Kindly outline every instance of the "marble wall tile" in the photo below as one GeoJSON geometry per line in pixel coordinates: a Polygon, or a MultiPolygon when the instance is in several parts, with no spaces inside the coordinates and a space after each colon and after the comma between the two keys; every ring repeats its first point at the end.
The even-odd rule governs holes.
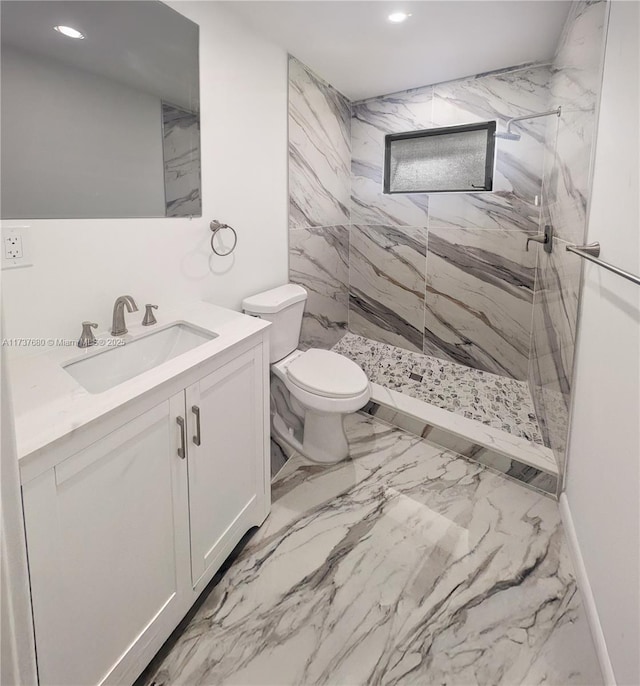
{"type": "Polygon", "coordinates": [[[200,168],[200,123],[198,114],[187,111],[162,102],[164,173],[166,216],[170,217],[191,216],[198,216],[202,215],[200,168]]]}
{"type": "MultiPolygon", "coordinates": [[[[527,377],[532,300],[535,262],[524,251],[525,235],[538,232],[539,209],[534,199],[540,194],[546,140],[544,122],[535,120],[523,128],[520,142],[497,139],[495,192],[389,195],[382,194],[385,134],[498,119],[500,129],[510,117],[547,110],[550,71],[547,65],[536,65],[420,88],[355,103],[352,108],[352,221],[358,228],[352,229],[350,303],[350,331],[385,342],[521,380],[527,377]],[[419,334],[394,328],[402,291],[392,284],[393,298],[371,292],[372,283],[392,283],[394,278],[381,278],[379,265],[385,263],[382,273],[393,268],[390,256],[381,254],[375,259],[360,259],[357,247],[366,225],[393,227],[424,226],[433,231],[434,245],[445,249],[433,251],[433,269],[428,268],[426,279],[426,324],[421,343],[419,334]],[[467,259],[475,263],[475,274],[467,271],[467,259]]],[[[399,322],[415,327],[421,317],[413,311],[420,299],[408,298],[399,322]]]]}
{"type": "Polygon", "coordinates": [[[545,443],[553,449],[560,471],[564,472],[571,386],[571,375],[574,355],[581,269],[581,259],[565,250],[567,243],[584,243],[590,185],[590,162],[595,141],[596,112],[602,75],[602,63],[607,7],[604,1],[579,0],[572,5],[551,69],[550,92],[553,106],[562,105],[562,114],[555,127],[548,126],[543,181],[541,228],[546,222],[553,225],[556,237],[553,254],[549,255],[538,249],[538,269],[535,295],[529,382],[545,443]]]}
{"type": "MultiPolygon", "coordinates": [[[[502,228],[513,228],[535,232],[538,225],[538,210],[534,198],[540,195],[543,160],[545,148],[544,119],[525,121],[513,129],[522,135],[519,141],[496,138],[496,160],[493,193],[463,194],[448,194],[431,198],[430,215],[430,226],[445,224],[452,213],[457,216],[468,213],[475,220],[469,225],[490,228],[497,220],[502,228]],[[484,211],[487,216],[484,222],[477,214],[484,211]],[[471,205],[466,212],[462,209],[466,204],[471,205]]],[[[498,120],[498,131],[503,131],[509,118],[548,110],[550,68],[541,64],[526,68],[489,74],[436,85],[433,97],[433,126],[447,126],[491,120],[498,120]]]]}
{"type": "Polygon", "coordinates": [[[424,353],[479,369],[523,380],[527,378],[535,268],[535,252],[525,252],[526,234],[515,231],[443,228],[429,230],[425,309],[424,353]]]}
{"type": "Polygon", "coordinates": [[[577,324],[580,282],[582,263],[581,258],[574,254],[566,251],[566,242],[555,239],[553,252],[549,254],[538,248],[538,267],[535,300],[534,326],[536,333],[543,334],[542,338],[547,344],[538,351],[543,355],[554,359],[553,364],[540,365],[539,381],[544,384],[559,378],[559,388],[564,392],[569,392],[577,324]]]}
{"type": "Polygon", "coordinates": [[[384,195],[383,189],[384,140],[386,134],[424,129],[432,127],[432,87],[424,87],[371,99],[353,104],[351,129],[352,137],[352,200],[351,211],[353,224],[373,224],[395,226],[419,226],[427,224],[428,196],[424,194],[402,194],[384,195]]]}
{"type": "Polygon", "coordinates": [[[548,254],[539,249],[538,272],[534,303],[532,346],[529,375],[529,380],[540,425],[546,444],[553,449],[561,471],[564,467],[571,387],[571,378],[575,347],[581,268],[580,257],[566,251],[564,241],[555,240],[553,253],[548,254]]]}
{"type": "Polygon", "coordinates": [[[305,287],[308,293],[303,321],[300,344],[302,348],[316,347],[331,348],[347,331],[349,303],[349,226],[335,226],[330,227],[291,229],[289,236],[289,270],[290,280],[305,287]]]}
{"type": "Polygon", "coordinates": [[[503,193],[478,193],[434,194],[430,196],[429,207],[429,228],[489,229],[514,230],[531,234],[538,232],[538,209],[532,210],[531,205],[510,192],[503,193]]]}
{"type": "Polygon", "coordinates": [[[351,229],[350,252],[350,273],[349,328],[352,332],[411,350],[421,351],[423,322],[426,246],[426,231],[420,227],[405,227],[401,229],[387,226],[365,226],[353,225],[351,229]]]}
{"type": "Polygon", "coordinates": [[[578,0],[573,2],[563,30],[553,62],[551,92],[560,105],[567,105],[571,108],[586,106],[590,108],[598,98],[602,79],[602,66],[604,42],[604,33],[608,3],[604,0],[578,0]]]}
{"type": "Polygon", "coordinates": [[[349,101],[334,88],[317,76],[298,60],[291,56],[289,62],[289,218],[291,228],[340,225],[349,222],[351,139],[351,110],[349,101]]]}
{"type": "Polygon", "coordinates": [[[605,2],[582,0],[572,5],[551,69],[550,96],[553,106],[562,106],[562,114],[559,119],[551,161],[545,164],[544,195],[557,236],[571,243],[583,243],[586,226],[586,217],[590,177],[590,163],[595,139],[596,111],[602,75],[604,32],[607,8],[605,2]]]}

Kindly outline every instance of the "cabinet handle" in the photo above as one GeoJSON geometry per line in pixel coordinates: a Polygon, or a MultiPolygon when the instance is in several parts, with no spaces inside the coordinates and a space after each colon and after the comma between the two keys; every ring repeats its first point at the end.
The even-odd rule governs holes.
{"type": "Polygon", "coordinates": [[[195,416],[196,420],[196,432],[193,438],[193,443],[197,446],[201,446],[201,437],[200,414],[200,408],[194,404],[192,407],[192,411],[195,416]]]}
{"type": "Polygon", "coordinates": [[[185,459],[186,455],[185,429],[185,424],[184,420],[180,415],[176,419],[177,423],[180,428],[181,437],[180,439],[181,447],[178,448],[177,453],[180,458],[185,459]]]}

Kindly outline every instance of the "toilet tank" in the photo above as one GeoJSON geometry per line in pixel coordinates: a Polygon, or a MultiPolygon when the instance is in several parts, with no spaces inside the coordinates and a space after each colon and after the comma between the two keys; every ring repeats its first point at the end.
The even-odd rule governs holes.
{"type": "Polygon", "coordinates": [[[300,333],[307,292],[303,287],[293,284],[287,284],[255,295],[244,299],[242,303],[243,311],[247,314],[259,317],[272,322],[272,326],[270,330],[270,363],[281,360],[296,349],[299,343],[300,333]]]}

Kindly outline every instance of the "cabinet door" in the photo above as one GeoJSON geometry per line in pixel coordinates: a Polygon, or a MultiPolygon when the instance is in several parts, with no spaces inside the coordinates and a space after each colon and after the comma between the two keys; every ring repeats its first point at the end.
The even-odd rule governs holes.
{"type": "Polygon", "coordinates": [[[247,530],[253,526],[261,524],[265,516],[264,396],[261,348],[255,348],[222,367],[187,389],[187,414],[189,418],[189,441],[188,458],[192,575],[193,584],[197,591],[204,587],[247,530]]]}
{"type": "Polygon", "coordinates": [[[179,429],[176,418],[185,414],[183,392],[131,421],[22,487],[23,493],[33,600],[38,666],[41,686],[65,684],[131,683],[157,651],[192,603],[189,573],[187,480],[186,461],[177,455],[179,429]]]}

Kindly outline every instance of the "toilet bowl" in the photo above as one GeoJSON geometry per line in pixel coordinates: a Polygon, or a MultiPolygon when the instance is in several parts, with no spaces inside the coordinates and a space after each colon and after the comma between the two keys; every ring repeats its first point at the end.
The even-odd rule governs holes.
{"type": "Polygon", "coordinates": [[[272,407],[272,429],[278,438],[312,461],[324,463],[334,463],[346,458],[349,452],[343,421],[345,416],[364,407],[370,398],[369,382],[363,370],[352,360],[331,351],[314,348],[304,351],[297,349],[307,293],[301,286],[288,284],[243,300],[243,309],[245,313],[272,321],[270,357],[272,372],[288,390],[292,407],[303,419],[303,430],[301,440],[272,407]]]}
{"type": "MultiPolygon", "coordinates": [[[[306,351],[297,350],[271,367],[273,373],[282,381],[304,417],[304,428],[302,444],[294,447],[311,460],[319,462],[337,462],[347,457],[349,452],[343,424],[344,416],[362,408],[370,400],[370,386],[366,375],[358,365],[342,355],[321,349],[311,349],[306,351]]],[[[280,438],[290,443],[297,442],[289,432],[282,436],[283,424],[274,421],[274,429],[280,438]]]]}

